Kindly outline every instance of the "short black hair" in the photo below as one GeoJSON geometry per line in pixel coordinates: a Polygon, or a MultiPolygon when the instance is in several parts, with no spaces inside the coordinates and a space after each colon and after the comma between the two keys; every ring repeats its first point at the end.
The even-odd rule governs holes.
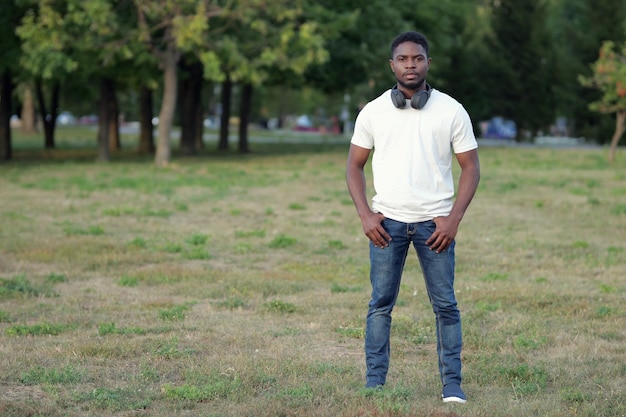
{"type": "Polygon", "coordinates": [[[425,36],[419,32],[411,31],[400,33],[392,42],[391,45],[391,56],[393,59],[393,55],[398,45],[405,42],[412,42],[422,46],[425,50],[427,57],[429,52],[429,47],[428,42],[425,36]]]}

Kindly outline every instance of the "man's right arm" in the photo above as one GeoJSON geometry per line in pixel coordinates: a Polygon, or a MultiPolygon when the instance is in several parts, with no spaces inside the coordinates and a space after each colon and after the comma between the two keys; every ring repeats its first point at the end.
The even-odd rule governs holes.
{"type": "Polygon", "coordinates": [[[376,213],[371,210],[368,203],[366,193],[366,183],[364,171],[364,167],[370,155],[370,149],[363,148],[351,143],[346,168],[346,177],[348,189],[362,223],[363,231],[376,247],[386,247],[391,239],[380,223],[384,220],[384,215],[380,213],[376,213]]]}

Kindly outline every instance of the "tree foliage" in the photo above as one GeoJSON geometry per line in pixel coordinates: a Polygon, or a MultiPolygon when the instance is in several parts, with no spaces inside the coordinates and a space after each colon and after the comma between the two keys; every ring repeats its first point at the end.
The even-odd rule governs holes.
{"type": "Polygon", "coordinates": [[[600,2],[593,0],[551,0],[549,7],[550,12],[547,27],[551,34],[557,59],[557,78],[554,88],[558,115],[569,118],[571,131],[578,136],[592,138],[600,143],[604,143],[612,128],[612,121],[608,115],[589,111],[588,104],[599,99],[601,93],[597,90],[586,88],[579,83],[578,76],[591,77],[591,64],[596,58],[603,41],[612,40],[618,43],[626,40],[626,2],[619,0],[604,0],[600,2]]]}
{"type": "MultiPolygon", "coordinates": [[[[22,43],[21,65],[36,82],[38,92],[41,117],[44,122],[47,147],[54,147],[54,133],[57,110],[57,91],[79,81],[95,88],[98,84],[94,80],[103,80],[112,88],[128,79],[135,64],[142,61],[137,45],[127,34],[132,33],[128,24],[132,10],[128,1],[94,0],[25,0],[29,7],[17,30],[22,43]],[[44,95],[47,91],[53,97],[49,105],[45,103],[44,95]]],[[[99,132],[99,159],[107,160],[109,141],[118,136],[116,128],[109,130],[109,125],[117,122],[117,114],[103,112],[99,132]]],[[[106,108],[111,103],[104,103],[100,97],[101,108],[106,108]]],[[[115,91],[109,93],[110,100],[115,100],[115,91]]]]}
{"type": "MultiPolygon", "coordinates": [[[[9,0],[0,2],[0,67],[4,88],[0,112],[0,144],[4,153],[7,134],[2,131],[12,109],[5,92],[11,90],[16,77],[40,86],[39,97],[51,96],[50,104],[40,98],[40,113],[53,127],[58,104],[54,97],[77,102],[100,96],[115,100],[116,94],[142,90],[142,98],[154,90],[163,93],[154,103],[160,107],[156,164],[167,164],[171,156],[171,131],[177,111],[177,89],[189,75],[186,67],[200,68],[205,80],[231,85],[244,123],[252,119],[248,113],[262,106],[252,103],[252,97],[268,97],[269,88],[281,93],[271,111],[300,111],[295,105],[317,110],[322,100],[334,115],[338,108],[371,99],[395,82],[388,68],[389,45],[394,36],[405,30],[416,30],[428,35],[433,61],[428,81],[435,87],[451,94],[466,106],[476,125],[497,114],[515,120],[519,131],[531,135],[548,127],[556,117],[567,117],[574,134],[583,135],[602,143],[609,115],[589,109],[588,103],[601,101],[603,92],[579,84],[577,76],[592,77],[592,64],[603,41],[610,40],[618,44],[626,40],[626,3],[621,0],[474,0],[394,0],[392,7],[387,0],[341,0],[9,0]],[[308,92],[316,90],[314,101],[308,92]],[[100,89],[92,81],[100,79],[100,89]]],[[[200,108],[189,123],[197,126],[203,112],[200,108]]],[[[145,125],[149,118],[149,110],[140,112],[145,125]]],[[[151,102],[145,99],[143,109],[151,102]]]]}
{"type": "Polygon", "coordinates": [[[272,3],[258,0],[237,0],[231,10],[218,18],[211,20],[210,24],[224,27],[224,32],[210,43],[213,47],[199,54],[205,69],[205,77],[222,83],[224,100],[222,104],[223,110],[219,146],[223,151],[228,145],[228,129],[223,125],[228,121],[229,109],[229,86],[233,83],[241,84],[240,116],[241,122],[239,132],[239,152],[248,152],[247,132],[250,115],[252,94],[255,88],[264,84],[272,83],[277,77],[294,79],[301,78],[309,66],[325,62],[328,58],[325,42],[327,37],[323,24],[307,15],[304,6],[308,2],[301,0],[274,0],[272,3]]]}
{"type": "Polygon", "coordinates": [[[605,41],[602,46],[599,52],[599,58],[591,65],[593,74],[589,77],[580,76],[579,80],[584,87],[592,87],[600,90],[602,95],[600,99],[589,104],[589,109],[602,113],[616,114],[616,126],[614,134],[612,138],[609,156],[609,161],[613,163],[618,143],[624,132],[626,116],[626,41],[619,47],[612,41],[605,41]]]}
{"type": "Polygon", "coordinates": [[[626,110],[626,41],[621,47],[617,48],[615,42],[611,41],[605,41],[600,49],[598,59],[591,66],[593,73],[591,77],[580,76],[581,84],[587,87],[594,87],[598,89],[602,92],[602,96],[600,100],[590,103],[590,109],[603,113],[613,113],[626,110]]]}
{"type": "Polygon", "coordinates": [[[163,93],[159,115],[158,133],[155,162],[159,166],[166,166],[171,160],[171,131],[176,109],[178,74],[178,64],[184,53],[199,50],[206,46],[202,41],[206,39],[209,29],[209,19],[225,12],[232,2],[228,1],[225,7],[217,0],[180,0],[175,2],[168,0],[133,0],[136,7],[138,33],[139,39],[157,59],[163,72],[163,93]]]}
{"type": "Polygon", "coordinates": [[[555,61],[551,43],[546,28],[547,12],[543,0],[498,0],[492,2],[490,10],[492,32],[486,37],[486,46],[491,50],[484,81],[489,83],[489,90],[485,92],[492,102],[491,111],[513,120],[517,124],[518,140],[521,140],[524,131],[534,134],[551,123],[555,118],[554,101],[555,61]]]}

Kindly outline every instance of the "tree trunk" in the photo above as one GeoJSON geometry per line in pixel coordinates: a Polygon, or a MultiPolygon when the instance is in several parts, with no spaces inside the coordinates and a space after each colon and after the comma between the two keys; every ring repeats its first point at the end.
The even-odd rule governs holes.
{"type": "Polygon", "coordinates": [[[195,62],[190,65],[186,66],[187,76],[181,83],[181,103],[182,107],[181,112],[181,153],[188,155],[192,155],[197,153],[196,140],[198,132],[197,133],[198,126],[202,126],[201,122],[198,124],[198,117],[203,117],[198,115],[198,109],[201,104],[201,95],[203,84],[203,65],[199,62],[195,62]]]}
{"type": "Polygon", "coordinates": [[[229,146],[228,144],[230,111],[231,104],[232,82],[228,75],[226,79],[222,84],[221,99],[221,103],[222,109],[220,117],[220,134],[218,148],[220,150],[228,150],[229,146]]]}
{"type": "Polygon", "coordinates": [[[285,109],[288,108],[288,94],[284,93],[279,95],[279,112],[277,128],[281,129],[286,126],[285,125],[285,109]]]}
{"type": "Polygon", "coordinates": [[[109,126],[108,135],[109,150],[113,152],[121,149],[121,144],[119,130],[119,107],[116,95],[115,81],[111,80],[108,85],[110,89],[107,95],[108,119],[109,126]]]}
{"type": "Polygon", "coordinates": [[[616,117],[616,129],[612,138],[610,148],[608,160],[611,165],[614,161],[619,141],[623,134],[626,128],[625,124],[626,120],[626,110],[622,110],[617,112],[616,117]]]}
{"type": "Polygon", "coordinates": [[[36,81],[36,91],[40,113],[43,125],[45,141],[44,145],[45,149],[51,149],[55,148],[55,141],[54,137],[59,100],[60,86],[58,82],[54,81],[52,87],[50,109],[48,110],[45,101],[42,82],[40,79],[36,81]]]}
{"type": "Polygon", "coordinates": [[[204,111],[201,95],[200,96],[198,104],[195,109],[196,116],[195,119],[196,124],[195,129],[195,136],[194,140],[195,144],[195,149],[198,150],[204,149],[203,134],[204,127],[203,123],[204,111]]]}
{"type": "Polygon", "coordinates": [[[159,115],[157,146],[155,158],[155,165],[162,167],[167,166],[171,158],[171,149],[170,138],[174,115],[176,109],[177,89],[177,67],[180,53],[172,40],[168,45],[162,61],[164,72],[164,82],[163,86],[164,90],[161,108],[159,115]]]}
{"type": "Polygon", "coordinates": [[[10,122],[12,103],[12,96],[13,86],[11,74],[7,70],[2,75],[0,87],[0,161],[9,160],[12,158],[11,131],[10,122]]]}
{"type": "Polygon", "coordinates": [[[112,80],[102,76],[100,83],[99,115],[98,120],[98,153],[97,160],[101,162],[108,162],[110,159],[110,148],[109,143],[110,135],[109,131],[111,127],[110,120],[110,98],[108,97],[111,93],[111,88],[112,80]]]}
{"type": "Polygon", "coordinates": [[[252,84],[247,83],[243,85],[241,96],[240,105],[239,141],[239,147],[238,149],[240,153],[246,153],[250,152],[248,137],[248,128],[250,120],[253,89],[252,84]]]}
{"type": "Polygon", "coordinates": [[[25,87],[22,105],[21,118],[21,129],[23,133],[28,134],[32,134],[36,132],[36,128],[35,117],[36,115],[35,106],[32,89],[30,85],[28,85],[25,87]]]}
{"type": "Polygon", "coordinates": [[[141,155],[155,152],[154,135],[154,129],[152,124],[153,112],[153,97],[152,90],[145,85],[140,86],[140,103],[139,116],[140,122],[139,145],[138,151],[141,155]]]}

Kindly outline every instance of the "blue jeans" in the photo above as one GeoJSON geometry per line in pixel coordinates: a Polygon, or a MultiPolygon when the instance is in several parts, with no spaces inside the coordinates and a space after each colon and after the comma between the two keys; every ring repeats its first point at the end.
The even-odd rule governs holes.
{"type": "Polygon", "coordinates": [[[402,274],[410,245],[414,245],[424,277],[428,296],[436,318],[438,363],[442,384],[461,383],[461,361],[460,357],[462,346],[461,321],[453,287],[455,262],[454,243],[445,251],[438,253],[429,249],[425,242],[435,230],[435,224],[433,220],[417,223],[405,223],[386,218],[382,224],[392,239],[386,248],[377,248],[370,241],[370,278],[372,289],[366,323],[365,347],[366,361],[366,387],[374,387],[385,383],[389,366],[390,346],[391,314],[397,299],[402,274]]]}

